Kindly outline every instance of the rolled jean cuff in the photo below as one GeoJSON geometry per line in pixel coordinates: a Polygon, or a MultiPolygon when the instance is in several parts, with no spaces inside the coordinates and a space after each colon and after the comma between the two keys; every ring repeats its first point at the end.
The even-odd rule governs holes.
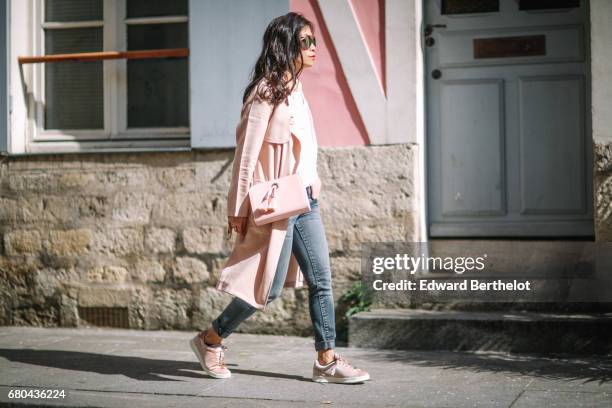
{"type": "Polygon", "coordinates": [[[321,341],[315,342],[315,350],[318,351],[330,348],[335,348],[335,340],[323,340],[325,341],[321,341]]]}
{"type": "Polygon", "coordinates": [[[214,320],[213,320],[211,325],[220,337],[224,337],[223,334],[224,334],[222,329],[220,328],[218,324],[217,319],[216,319],[214,320]]]}

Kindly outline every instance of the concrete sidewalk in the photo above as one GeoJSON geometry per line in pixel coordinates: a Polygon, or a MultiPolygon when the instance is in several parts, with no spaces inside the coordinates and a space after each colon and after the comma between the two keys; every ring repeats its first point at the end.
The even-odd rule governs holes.
{"type": "Polygon", "coordinates": [[[183,332],[100,329],[56,329],[0,327],[0,406],[17,406],[126,407],[308,407],[331,406],[371,407],[612,407],[612,356],[551,358],[541,356],[492,353],[418,352],[347,348],[337,348],[348,360],[370,372],[371,381],[356,385],[318,384],[309,380],[315,356],[312,339],[307,338],[233,333],[227,340],[226,361],[234,377],[225,381],[204,376],[187,343],[194,333],[183,332]],[[17,400],[8,398],[9,390],[63,388],[68,396],[62,400],[17,400]]]}

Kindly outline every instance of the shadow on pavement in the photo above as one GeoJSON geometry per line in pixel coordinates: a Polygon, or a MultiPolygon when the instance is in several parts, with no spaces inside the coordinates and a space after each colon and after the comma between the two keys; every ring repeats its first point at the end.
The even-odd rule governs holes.
{"type": "Polygon", "coordinates": [[[401,362],[415,366],[434,367],[445,369],[467,370],[477,372],[503,373],[536,377],[549,380],[595,382],[602,384],[612,381],[612,356],[590,355],[586,356],[574,355],[545,355],[490,352],[416,351],[403,351],[377,350],[377,354],[367,358],[372,362],[401,362]]]}
{"type": "MultiPolygon", "coordinates": [[[[193,378],[212,379],[201,371],[200,363],[196,362],[151,359],[138,357],[109,355],[79,352],[54,350],[20,349],[0,349],[0,356],[10,361],[53,368],[113,375],[121,374],[127,377],[142,381],[182,381],[162,376],[177,376],[193,378]]],[[[227,364],[232,372],[242,374],[276,378],[290,379],[310,382],[311,378],[278,373],[232,368],[232,364],[227,364]]]]}
{"type": "MultiPolygon", "coordinates": [[[[595,382],[602,384],[612,382],[612,356],[546,356],[527,354],[510,354],[490,352],[471,352],[427,351],[377,350],[368,356],[369,364],[404,363],[415,367],[432,367],[453,370],[466,370],[482,373],[503,373],[536,377],[549,380],[595,382]]],[[[57,350],[17,349],[0,349],[0,356],[10,361],[47,367],[77,371],[116,375],[121,374],[134,379],[144,381],[182,381],[164,377],[171,376],[213,380],[202,372],[198,362],[165,360],[57,350]]],[[[236,368],[234,364],[227,364],[233,373],[272,378],[278,378],[310,382],[311,378],[287,374],[236,368]]]]}

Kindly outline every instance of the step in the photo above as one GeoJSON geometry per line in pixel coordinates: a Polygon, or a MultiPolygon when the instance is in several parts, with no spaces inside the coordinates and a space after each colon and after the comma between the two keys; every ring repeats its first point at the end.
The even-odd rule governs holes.
{"type": "Polygon", "coordinates": [[[469,351],[479,350],[511,352],[599,354],[608,354],[612,352],[612,313],[545,313],[541,312],[467,311],[455,310],[439,311],[394,308],[396,309],[374,309],[352,315],[349,319],[348,347],[369,347],[387,349],[416,350],[438,350],[469,351]]]}

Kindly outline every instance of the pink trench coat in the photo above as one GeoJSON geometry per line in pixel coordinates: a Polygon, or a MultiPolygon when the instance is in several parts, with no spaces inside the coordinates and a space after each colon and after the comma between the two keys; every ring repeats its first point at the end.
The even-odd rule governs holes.
{"type": "MultiPolygon", "coordinates": [[[[248,194],[251,185],[264,181],[295,173],[301,148],[299,139],[290,131],[290,114],[287,100],[275,106],[255,96],[257,91],[267,83],[263,80],[254,87],[242,108],[239,122],[236,128],[236,147],[232,171],[232,177],[228,196],[227,213],[232,216],[249,216],[246,235],[237,234],[232,252],[222,270],[216,288],[238,297],[258,309],[266,309],[266,304],[276,271],[288,224],[288,219],[281,220],[260,226],[254,225],[248,194]]],[[[308,287],[295,257],[292,252],[285,281],[283,287],[296,288],[308,287]]],[[[312,197],[317,199],[321,186],[321,181],[318,177],[312,187],[312,197]]]]}

